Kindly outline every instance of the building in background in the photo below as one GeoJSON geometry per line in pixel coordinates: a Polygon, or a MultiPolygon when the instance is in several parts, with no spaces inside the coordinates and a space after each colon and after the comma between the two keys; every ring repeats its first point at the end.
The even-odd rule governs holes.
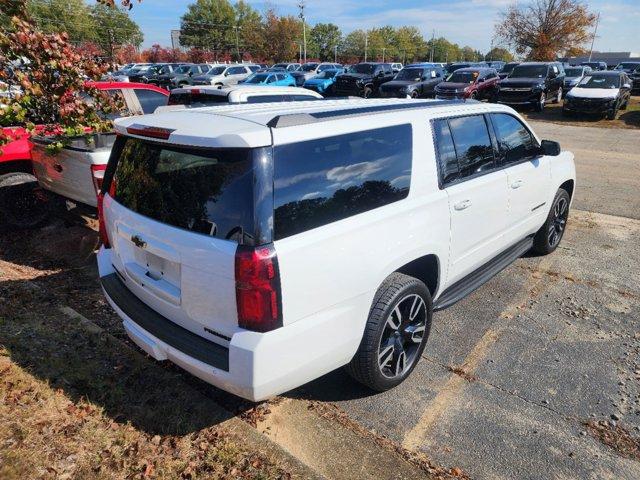
{"type": "Polygon", "coordinates": [[[181,30],[171,30],[171,44],[173,49],[182,49],[182,45],[180,43],[181,30]]]}
{"type": "MultiPolygon", "coordinates": [[[[640,53],[634,52],[603,52],[593,51],[591,57],[591,61],[602,61],[606,62],[609,69],[613,68],[620,63],[626,61],[640,61],[640,53]]],[[[588,55],[583,56],[558,58],[560,61],[567,62],[574,66],[590,60],[588,55]]]]}

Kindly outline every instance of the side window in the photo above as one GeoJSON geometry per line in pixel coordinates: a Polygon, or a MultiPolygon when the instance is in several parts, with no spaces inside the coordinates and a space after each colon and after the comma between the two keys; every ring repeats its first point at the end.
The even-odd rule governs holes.
{"type": "Polygon", "coordinates": [[[246,72],[246,71],[244,67],[233,67],[229,69],[229,74],[232,75],[245,74],[246,72]]]}
{"type": "Polygon", "coordinates": [[[455,149],[448,122],[445,118],[433,121],[435,144],[441,175],[443,186],[457,179],[459,174],[459,167],[455,149]]]}
{"type": "Polygon", "coordinates": [[[157,107],[167,105],[168,97],[161,93],[152,90],[138,89],[134,89],[144,114],[149,114],[154,113],[157,107]]]}
{"type": "Polygon", "coordinates": [[[511,163],[520,161],[533,155],[537,151],[536,143],[528,129],[516,118],[507,114],[490,114],[496,135],[500,151],[505,163],[511,163]]]}
{"type": "Polygon", "coordinates": [[[460,170],[459,174],[461,179],[493,168],[494,164],[494,155],[493,148],[485,120],[483,114],[463,117],[453,118],[449,119],[449,124],[457,155],[460,170]]]}
{"type": "Polygon", "coordinates": [[[275,75],[272,75],[268,76],[266,83],[272,83],[276,80],[275,75]]]}
{"type": "Polygon", "coordinates": [[[276,74],[276,79],[279,81],[283,80],[286,77],[282,74],[276,74]]]}
{"type": "Polygon", "coordinates": [[[274,238],[280,239],[380,207],[408,197],[412,163],[412,125],[406,124],[278,146],[274,147],[274,238]]]}

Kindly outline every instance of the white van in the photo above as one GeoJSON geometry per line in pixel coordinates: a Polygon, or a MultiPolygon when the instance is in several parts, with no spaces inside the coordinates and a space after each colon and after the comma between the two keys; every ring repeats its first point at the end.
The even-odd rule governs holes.
{"type": "Polygon", "coordinates": [[[170,360],[200,378],[234,394],[256,401],[287,391],[343,366],[361,383],[381,392],[405,380],[420,358],[429,335],[432,312],[455,304],[528,250],[544,255],[556,249],[564,232],[575,185],[574,156],[554,142],[541,141],[511,107],[476,102],[391,99],[286,103],[282,104],[234,105],[187,110],[117,121],[118,136],[105,175],[99,207],[103,244],[98,256],[99,273],[107,300],[121,317],[129,337],[156,360],[170,360]]]}

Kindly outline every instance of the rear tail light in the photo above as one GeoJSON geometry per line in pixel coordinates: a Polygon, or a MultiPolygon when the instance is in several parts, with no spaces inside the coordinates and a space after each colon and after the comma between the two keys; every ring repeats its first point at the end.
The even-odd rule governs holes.
{"type": "Polygon", "coordinates": [[[104,198],[104,194],[100,191],[97,196],[97,205],[99,224],[99,233],[101,241],[105,248],[110,248],[110,244],[108,236],[106,229],[103,204],[104,198]]]}
{"type": "Polygon", "coordinates": [[[102,185],[104,178],[106,168],[106,164],[104,165],[91,165],[91,169],[92,179],[95,191],[98,196],[101,191],[102,185]]]}
{"type": "Polygon", "coordinates": [[[272,245],[256,247],[238,246],[235,259],[236,297],[237,303],[238,323],[240,327],[259,332],[266,332],[282,326],[282,313],[279,271],[276,253],[272,245]]]}

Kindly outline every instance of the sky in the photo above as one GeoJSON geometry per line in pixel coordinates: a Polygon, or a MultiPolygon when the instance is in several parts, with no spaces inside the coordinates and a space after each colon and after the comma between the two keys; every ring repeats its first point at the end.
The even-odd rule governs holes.
{"type": "MultiPolygon", "coordinates": [[[[331,22],[337,24],[345,34],[355,29],[379,27],[386,25],[398,26],[405,25],[417,26],[426,38],[430,37],[435,29],[435,36],[442,36],[462,46],[467,45],[485,52],[490,49],[494,26],[499,16],[500,11],[516,0],[395,0],[391,1],[371,0],[362,1],[352,0],[306,0],[306,15],[308,23],[331,22]]],[[[640,52],[640,0],[584,0],[592,10],[601,14],[594,50],[605,51],[625,51],[640,52]]],[[[130,16],[140,25],[145,37],[143,48],[156,43],[166,46],[171,46],[170,29],[179,29],[181,17],[190,2],[186,0],[145,0],[135,4],[130,16]]],[[[299,0],[247,1],[260,12],[273,6],[280,15],[290,14],[297,15],[299,0]]]]}

